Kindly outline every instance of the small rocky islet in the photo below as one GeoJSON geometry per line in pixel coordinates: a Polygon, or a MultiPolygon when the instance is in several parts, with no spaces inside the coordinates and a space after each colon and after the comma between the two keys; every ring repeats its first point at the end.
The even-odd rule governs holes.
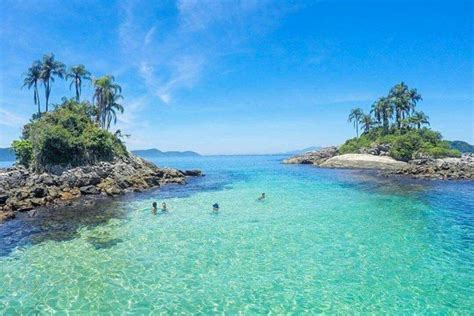
{"type": "Polygon", "coordinates": [[[20,165],[10,168],[0,169],[0,223],[6,220],[14,218],[18,212],[29,212],[33,216],[37,209],[43,207],[54,207],[70,205],[84,197],[116,196],[129,192],[138,192],[168,184],[185,184],[188,176],[203,176],[201,170],[181,170],[170,168],[161,168],[139,157],[130,154],[129,156],[117,158],[109,162],[103,161],[96,164],[69,168],[58,166],[50,168],[48,172],[39,173],[20,165]]]}
{"type": "Polygon", "coordinates": [[[373,169],[380,170],[382,175],[387,176],[402,175],[420,179],[438,179],[442,180],[469,179],[474,179],[474,154],[470,153],[465,153],[460,157],[436,158],[422,158],[410,160],[407,162],[396,160],[388,156],[389,150],[389,145],[384,144],[364,149],[358,153],[344,154],[340,154],[338,148],[334,146],[323,148],[317,151],[308,152],[285,159],[282,163],[291,164],[308,164],[323,168],[373,169]]]}

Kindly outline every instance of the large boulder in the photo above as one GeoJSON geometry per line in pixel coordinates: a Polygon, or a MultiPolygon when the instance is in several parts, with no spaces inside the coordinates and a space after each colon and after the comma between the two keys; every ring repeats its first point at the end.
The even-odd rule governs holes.
{"type": "Polygon", "coordinates": [[[321,167],[336,168],[344,168],[367,169],[396,170],[400,169],[407,165],[407,163],[399,161],[389,157],[383,156],[378,156],[366,154],[345,154],[330,158],[320,165],[321,167]]]}
{"type": "Polygon", "coordinates": [[[179,171],[186,176],[203,176],[202,172],[200,170],[194,169],[193,170],[189,170],[179,171]]]}
{"type": "Polygon", "coordinates": [[[88,185],[86,186],[80,187],[80,190],[81,194],[86,195],[95,195],[100,193],[100,191],[93,185],[88,185]]]}

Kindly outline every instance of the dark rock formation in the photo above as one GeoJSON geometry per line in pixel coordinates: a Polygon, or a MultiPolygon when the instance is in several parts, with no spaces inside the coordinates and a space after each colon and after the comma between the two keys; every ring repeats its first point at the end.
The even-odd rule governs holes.
{"type": "Polygon", "coordinates": [[[112,162],[101,162],[96,164],[68,169],[61,167],[50,166],[49,173],[38,174],[20,166],[0,170],[0,222],[15,217],[16,212],[30,211],[35,208],[43,206],[65,205],[82,196],[92,196],[96,195],[113,196],[134,191],[140,191],[165,184],[172,183],[184,184],[187,176],[199,176],[203,174],[198,170],[181,171],[169,168],[160,168],[138,157],[131,155],[130,157],[117,159],[112,162]]]}
{"type": "Polygon", "coordinates": [[[333,147],[326,147],[316,151],[309,152],[289,158],[283,161],[284,163],[289,164],[313,164],[319,166],[328,159],[338,155],[338,151],[337,147],[331,146],[333,147]]]}
{"type": "Polygon", "coordinates": [[[388,144],[376,144],[369,148],[361,148],[359,151],[360,154],[368,154],[378,156],[389,156],[390,149],[390,145],[388,144]]]}
{"type": "Polygon", "coordinates": [[[418,159],[412,160],[403,168],[393,171],[385,173],[385,175],[407,175],[414,178],[431,179],[474,179],[474,154],[465,154],[458,158],[428,159],[418,159]]]}
{"type": "Polygon", "coordinates": [[[192,170],[187,170],[183,171],[179,170],[186,176],[203,176],[202,172],[199,170],[194,169],[192,170]]]}

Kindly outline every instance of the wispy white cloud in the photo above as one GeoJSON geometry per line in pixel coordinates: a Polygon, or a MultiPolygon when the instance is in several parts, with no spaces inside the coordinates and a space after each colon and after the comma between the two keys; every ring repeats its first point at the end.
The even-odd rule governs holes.
{"type": "Polygon", "coordinates": [[[147,45],[151,42],[156,31],[156,26],[153,26],[153,27],[149,29],[149,30],[146,34],[144,40],[144,44],[147,45]]]}
{"type": "Polygon", "coordinates": [[[2,125],[10,127],[19,127],[23,125],[28,119],[10,111],[0,108],[0,125],[2,125]]]}
{"type": "Polygon", "coordinates": [[[242,1],[178,0],[176,4],[177,14],[171,21],[169,15],[163,20],[155,18],[160,16],[161,4],[153,4],[136,1],[128,1],[121,4],[122,20],[119,29],[120,44],[125,55],[133,57],[134,66],[145,84],[150,95],[157,97],[165,104],[171,104],[175,96],[180,90],[193,88],[204,75],[208,65],[214,66],[219,63],[219,58],[242,50],[242,44],[252,36],[263,33],[274,25],[275,21],[274,17],[282,12],[282,6],[268,1],[242,1]]]}

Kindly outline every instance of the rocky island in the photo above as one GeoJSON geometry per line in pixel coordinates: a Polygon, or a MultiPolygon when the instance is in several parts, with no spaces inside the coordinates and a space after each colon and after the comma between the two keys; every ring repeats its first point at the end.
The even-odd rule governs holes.
{"type": "MultiPolygon", "coordinates": [[[[185,184],[187,176],[202,176],[201,171],[197,170],[182,171],[170,168],[160,168],[128,151],[123,140],[125,136],[118,129],[114,134],[109,131],[110,125],[116,121],[117,112],[123,112],[123,106],[117,102],[122,98],[120,86],[115,83],[113,76],[105,76],[94,80],[94,105],[86,101],[80,102],[80,89],[76,87],[76,99],[63,99],[62,104],[56,105],[54,110],[42,112],[38,104],[38,113],[34,114],[30,122],[25,125],[20,139],[13,142],[12,147],[16,157],[16,166],[0,170],[0,222],[14,218],[18,212],[29,212],[30,217],[43,208],[69,205],[83,202],[91,203],[93,197],[101,197],[114,196],[129,192],[136,192],[170,183],[185,184]]],[[[37,79],[37,65],[33,64],[25,79],[25,85],[36,88],[35,83],[37,79]]],[[[46,55],[44,63],[60,72],[64,65],[54,60],[54,56],[46,55]]],[[[87,78],[87,73],[83,67],[70,72],[73,78],[87,78]]],[[[75,80],[74,84],[80,84],[80,80],[75,80]]],[[[37,101],[37,93],[35,89],[35,101],[37,101]]]]}
{"type": "Polygon", "coordinates": [[[402,161],[398,161],[390,157],[371,154],[360,153],[350,154],[339,154],[337,147],[326,147],[319,151],[309,152],[286,159],[283,162],[287,164],[309,164],[323,168],[369,169],[381,170],[380,174],[385,176],[398,175],[409,176],[413,178],[428,179],[446,179],[450,180],[459,179],[474,179],[474,154],[464,154],[460,157],[414,159],[407,162],[402,161]]]}
{"type": "Polygon", "coordinates": [[[403,82],[392,87],[387,96],[379,98],[373,105],[370,114],[364,114],[361,108],[353,109],[350,114],[348,121],[353,123],[358,136],[348,140],[342,145],[338,147],[327,147],[317,151],[309,152],[286,159],[283,163],[292,164],[311,164],[319,167],[334,168],[376,169],[386,176],[393,175],[404,175],[416,178],[435,179],[474,179],[474,155],[470,153],[462,153],[451,146],[452,143],[443,140],[441,134],[422,125],[429,125],[428,116],[422,112],[415,109],[421,98],[416,89],[409,89],[403,82]],[[359,137],[359,126],[364,130],[359,137]]]}

